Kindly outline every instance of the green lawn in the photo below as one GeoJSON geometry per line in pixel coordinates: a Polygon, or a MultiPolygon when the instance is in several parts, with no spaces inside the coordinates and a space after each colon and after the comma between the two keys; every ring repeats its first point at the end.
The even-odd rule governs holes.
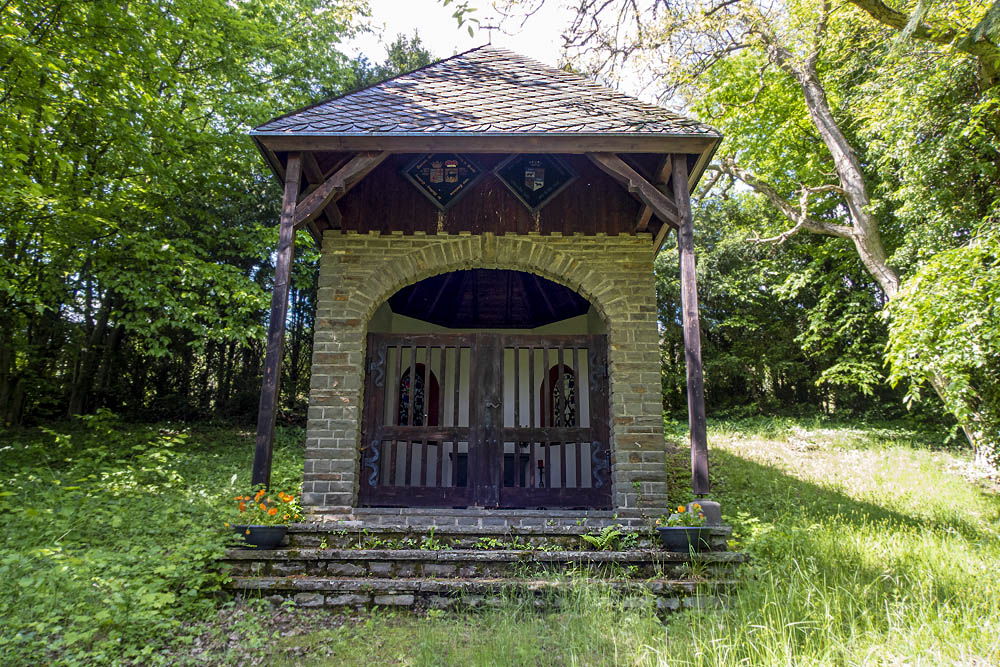
{"type": "MultiPolygon", "coordinates": [[[[7,481],[0,491],[0,619],[0,650],[4,664],[37,664],[39,658],[71,663],[160,661],[191,664],[624,665],[991,665],[1000,663],[1000,500],[986,481],[972,477],[966,454],[935,447],[944,437],[899,426],[846,425],[810,420],[755,420],[709,424],[715,494],[736,531],[736,547],[753,555],[741,586],[724,611],[674,613],[664,627],[646,606],[631,607],[578,585],[558,613],[543,614],[509,603],[475,614],[437,613],[422,617],[381,613],[350,615],[221,603],[199,592],[220,583],[205,568],[224,546],[225,534],[211,529],[213,513],[248,477],[251,438],[230,428],[201,428],[184,440],[167,432],[103,423],[60,436],[30,431],[5,435],[0,442],[0,470],[7,481]]],[[[275,461],[278,479],[293,480],[301,469],[301,431],[283,431],[275,461]]],[[[678,499],[683,500],[684,470],[678,470],[678,499]]]]}

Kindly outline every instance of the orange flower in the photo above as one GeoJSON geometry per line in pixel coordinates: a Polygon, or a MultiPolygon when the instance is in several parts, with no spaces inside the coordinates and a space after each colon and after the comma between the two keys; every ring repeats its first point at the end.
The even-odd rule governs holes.
{"type": "Polygon", "coordinates": [[[294,500],[294,496],[288,495],[282,500],[286,503],[292,502],[294,500]]]}
{"type": "Polygon", "coordinates": [[[239,510],[240,512],[244,512],[246,507],[246,503],[242,501],[239,504],[239,510]]]}
{"type": "Polygon", "coordinates": [[[278,511],[277,508],[273,507],[268,510],[268,515],[272,516],[276,515],[278,511]]]}
{"type": "Polygon", "coordinates": [[[289,514],[286,514],[282,517],[286,520],[290,518],[289,514]]]}
{"type": "Polygon", "coordinates": [[[260,502],[259,507],[261,511],[266,511],[267,509],[267,505],[266,507],[265,503],[261,503],[260,502]]]}
{"type": "Polygon", "coordinates": [[[686,510],[687,509],[683,506],[678,506],[677,511],[679,513],[684,513],[686,510]]]}
{"type": "Polygon", "coordinates": [[[260,489],[256,494],[254,500],[259,500],[266,493],[264,489],[260,489]]]}
{"type": "Polygon", "coordinates": [[[245,532],[246,535],[249,535],[251,532],[249,528],[247,528],[245,532]]]}

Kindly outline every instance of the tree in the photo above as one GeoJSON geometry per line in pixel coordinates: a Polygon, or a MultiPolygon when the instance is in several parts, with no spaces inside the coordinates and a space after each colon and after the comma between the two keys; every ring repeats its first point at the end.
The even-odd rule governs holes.
{"type": "Polygon", "coordinates": [[[402,34],[398,34],[394,42],[386,47],[386,58],[381,64],[373,64],[364,56],[359,57],[354,63],[353,67],[355,79],[353,84],[354,88],[361,89],[407,72],[418,69],[431,63],[433,58],[428,50],[424,46],[416,30],[410,38],[402,34]]]}
{"type": "Polygon", "coordinates": [[[917,400],[929,377],[947,378],[942,387],[941,398],[966,430],[969,439],[981,444],[979,452],[984,461],[994,467],[1000,466],[1000,366],[996,363],[1000,356],[1000,234],[996,228],[989,228],[967,245],[940,253],[925,264],[905,283],[897,299],[889,305],[890,333],[887,356],[892,368],[891,381],[909,383],[908,400],[917,400]]]}
{"type": "Polygon", "coordinates": [[[168,4],[51,1],[0,3],[5,38],[0,41],[0,167],[6,179],[0,194],[0,422],[21,422],[29,412],[40,415],[89,410],[113,373],[134,376],[124,399],[145,402],[151,373],[164,382],[176,369],[158,360],[179,359],[186,372],[177,372],[181,395],[200,354],[213,346],[243,346],[258,336],[263,308],[269,230],[261,224],[275,219],[272,187],[244,130],[285,108],[312,99],[323,88],[352,80],[346,58],[330,46],[349,31],[361,5],[353,0],[179,0],[168,4]],[[130,352],[138,362],[122,363],[130,352]]]}

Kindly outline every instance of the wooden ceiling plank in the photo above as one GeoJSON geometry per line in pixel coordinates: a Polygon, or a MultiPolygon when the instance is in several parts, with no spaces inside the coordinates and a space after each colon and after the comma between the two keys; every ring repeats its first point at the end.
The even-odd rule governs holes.
{"type": "Polygon", "coordinates": [[[433,314],[442,296],[446,291],[448,286],[455,274],[455,272],[450,272],[446,274],[445,278],[442,282],[441,286],[427,310],[428,317],[433,317],[433,314]]]}
{"type": "Polygon", "coordinates": [[[658,231],[654,240],[654,257],[659,253],[665,241],[667,236],[672,228],[669,224],[663,223],[658,231]]]}
{"type": "Polygon", "coordinates": [[[558,320],[556,311],[543,287],[540,282],[538,274],[532,274],[532,275],[536,288],[541,296],[554,321],[558,320]]]}
{"type": "Polygon", "coordinates": [[[364,152],[355,156],[306,197],[296,206],[294,220],[295,228],[298,229],[317,217],[329,203],[334,202],[345,194],[388,156],[388,152],[364,152]]]}
{"type": "Polygon", "coordinates": [[[679,219],[677,208],[671,198],[662,192],[616,155],[608,153],[587,153],[587,157],[599,168],[625,187],[629,193],[645,205],[649,206],[655,215],[667,224],[677,227],[679,219]]]}

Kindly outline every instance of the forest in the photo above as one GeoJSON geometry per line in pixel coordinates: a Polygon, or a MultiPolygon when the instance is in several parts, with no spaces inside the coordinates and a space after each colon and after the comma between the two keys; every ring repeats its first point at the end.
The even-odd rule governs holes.
{"type": "MultiPolygon", "coordinates": [[[[727,138],[695,197],[708,410],[712,414],[910,415],[960,424],[971,442],[991,450],[998,424],[998,182],[997,7],[961,1],[892,8],[876,0],[835,4],[810,0],[772,6],[738,2],[583,3],[565,36],[565,66],[614,82],[644,80],[664,101],[720,129],[727,138]]],[[[5,2],[0,87],[0,167],[6,175],[0,200],[0,423],[23,426],[106,409],[139,420],[220,418],[251,421],[257,401],[277,217],[278,188],[245,132],[252,126],[289,109],[369,84],[451,54],[430,54],[417,36],[397,39],[380,65],[342,55],[336,45],[364,26],[365,4],[354,0],[300,0],[117,5],[97,2],[5,2]]],[[[298,239],[282,378],[282,419],[301,421],[307,399],[317,252],[310,239],[298,239]]],[[[664,408],[673,414],[685,409],[676,255],[669,243],[658,259],[664,408]]],[[[509,2],[501,8],[511,17],[529,15],[537,3],[509,2]]],[[[476,26],[476,11],[459,2],[456,23],[476,26]]]]}

